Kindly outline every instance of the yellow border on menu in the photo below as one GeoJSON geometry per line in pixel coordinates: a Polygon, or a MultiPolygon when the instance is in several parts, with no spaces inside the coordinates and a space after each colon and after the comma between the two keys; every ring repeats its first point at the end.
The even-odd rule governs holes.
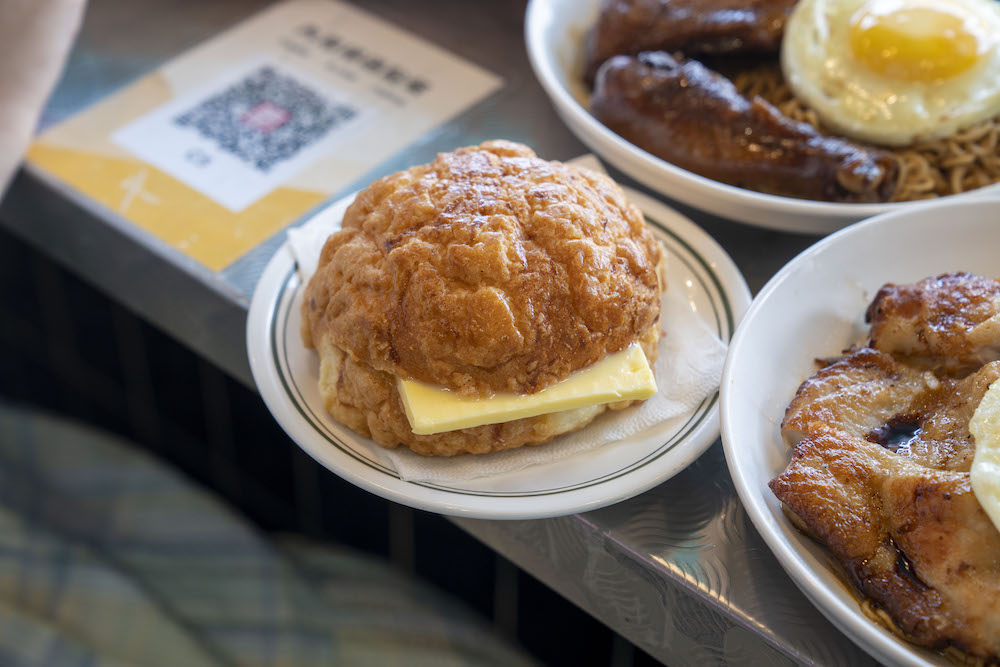
{"type": "Polygon", "coordinates": [[[221,270],[323,201],[326,195],[287,187],[277,188],[237,214],[229,210],[156,168],[136,159],[103,156],[95,153],[64,148],[40,140],[29,149],[28,160],[167,243],[214,271],[221,270]]]}

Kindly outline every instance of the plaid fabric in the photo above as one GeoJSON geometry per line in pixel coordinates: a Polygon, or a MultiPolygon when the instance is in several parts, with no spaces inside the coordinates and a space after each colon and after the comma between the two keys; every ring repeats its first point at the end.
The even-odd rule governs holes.
{"type": "Polygon", "coordinates": [[[462,605],[374,560],[300,540],[269,541],[211,496],[199,490],[143,453],[102,433],[0,404],[0,665],[277,665],[524,665],[531,660],[496,638],[462,605]]]}

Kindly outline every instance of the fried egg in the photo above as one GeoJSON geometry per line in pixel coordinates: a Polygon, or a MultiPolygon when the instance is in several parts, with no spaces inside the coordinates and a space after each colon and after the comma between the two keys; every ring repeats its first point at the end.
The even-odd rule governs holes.
{"type": "Polygon", "coordinates": [[[1000,114],[1000,4],[995,0],[801,0],[789,18],[782,44],[781,63],[785,78],[796,97],[815,111],[823,124],[833,131],[855,139],[883,145],[904,146],[922,140],[946,137],[961,129],[1000,114]]]}
{"type": "Polygon", "coordinates": [[[975,440],[975,452],[970,474],[973,493],[994,524],[1000,530],[1000,383],[993,383],[985,393],[970,422],[969,429],[975,440]]]}

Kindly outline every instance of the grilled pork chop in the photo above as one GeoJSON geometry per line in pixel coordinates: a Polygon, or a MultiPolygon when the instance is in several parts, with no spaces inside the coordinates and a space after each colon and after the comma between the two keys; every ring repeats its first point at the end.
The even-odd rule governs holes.
{"type": "Polygon", "coordinates": [[[974,454],[974,442],[969,432],[969,421],[989,386],[1000,377],[1000,362],[992,362],[964,379],[939,378],[929,371],[912,368],[877,350],[864,348],[822,369],[804,382],[788,406],[782,425],[782,436],[793,448],[819,424],[845,434],[870,441],[928,468],[969,472],[974,454]]]}
{"type": "Polygon", "coordinates": [[[898,419],[923,412],[928,404],[935,402],[937,394],[942,390],[942,382],[932,373],[913,369],[897,362],[890,355],[868,348],[864,348],[822,369],[802,383],[788,407],[782,425],[782,435],[791,447],[807,435],[811,423],[820,423],[862,439],[898,419]]]}
{"type": "Polygon", "coordinates": [[[950,391],[939,392],[937,404],[928,406],[926,413],[917,418],[917,429],[912,438],[895,448],[898,454],[928,468],[969,473],[975,451],[975,442],[969,430],[969,422],[990,385],[1000,377],[1000,362],[992,362],[973,374],[955,383],[950,391]]]}
{"type": "Polygon", "coordinates": [[[773,492],[798,519],[797,523],[832,551],[863,594],[888,612],[902,633],[914,643],[936,648],[953,645],[971,654],[989,659],[1000,655],[1000,535],[972,493],[968,473],[928,469],[879,445],[817,423],[809,435],[796,446],[790,466],[769,484],[773,492]]]}
{"type": "Polygon", "coordinates": [[[1000,359],[1000,281],[962,273],[952,273],[926,279],[911,285],[887,284],[880,289],[867,311],[865,320],[871,323],[871,343],[873,347],[903,359],[908,363],[952,374],[965,374],[987,362],[1000,359]]]}
{"type": "Polygon", "coordinates": [[[976,446],[968,424],[988,387],[1000,378],[1000,335],[994,331],[1000,310],[1000,284],[977,276],[950,274],[908,285],[882,287],[869,309],[871,348],[860,348],[821,369],[799,387],[782,421],[782,435],[794,449],[791,462],[769,485],[797,526],[831,549],[864,596],[887,613],[899,631],[914,643],[936,648],[952,646],[987,661],[1000,661],[1000,534],[972,493],[969,473],[976,446]]]}

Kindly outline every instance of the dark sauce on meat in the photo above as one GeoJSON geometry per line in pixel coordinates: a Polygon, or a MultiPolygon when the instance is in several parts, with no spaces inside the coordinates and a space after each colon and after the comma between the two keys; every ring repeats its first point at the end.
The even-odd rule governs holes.
{"type": "Polygon", "coordinates": [[[878,444],[895,453],[901,449],[906,449],[909,445],[920,433],[920,423],[918,418],[905,415],[898,415],[882,426],[869,432],[866,436],[866,440],[878,444]]]}

